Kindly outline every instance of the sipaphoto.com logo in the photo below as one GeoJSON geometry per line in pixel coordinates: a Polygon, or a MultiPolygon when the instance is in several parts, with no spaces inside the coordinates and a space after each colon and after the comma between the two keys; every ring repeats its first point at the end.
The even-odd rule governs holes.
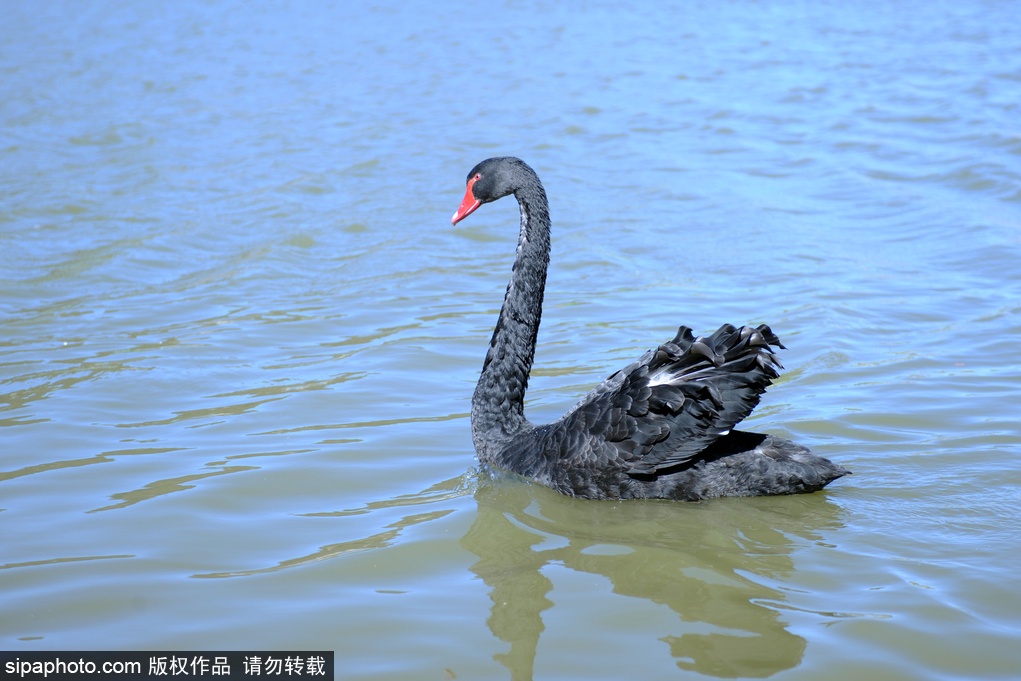
{"type": "Polygon", "coordinates": [[[53,659],[41,660],[23,660],[19,657],[5,662],[4,669],[7,674],[21,678],[47,678],[51,676],[104,674],[111,675],[141,674],[142,666],[139,661],[105,660],[99,663],[79,657],[78,659],[63,659],[58,656],[53,659]]]}
{"type": "Polygon", "coordinates": [[[334,681],[334,651],[46,651],[20,651],[0,650],[0,681],[125,681],[273,681],[334,681]]]}

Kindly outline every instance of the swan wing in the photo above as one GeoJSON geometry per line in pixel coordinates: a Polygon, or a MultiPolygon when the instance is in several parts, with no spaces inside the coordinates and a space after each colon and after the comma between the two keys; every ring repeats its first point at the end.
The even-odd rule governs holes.
{"type": "Polygon", "coordinates": [[[630,475],[654,475],[661,471],[686,464],[749,414],[758,403],[762,394],[782,368],[770,346],[784,347],[768,326],[740,327],[725,325],[709,336],[695,337],[688,327],[682,326],[673,340],[645,353],[641,358],[611,376],[581,401],[560,422],[561,429],[587,440],[588,446],[570,446],[572,463],[583,466],[586,458],[617,459],[630,475]]]}

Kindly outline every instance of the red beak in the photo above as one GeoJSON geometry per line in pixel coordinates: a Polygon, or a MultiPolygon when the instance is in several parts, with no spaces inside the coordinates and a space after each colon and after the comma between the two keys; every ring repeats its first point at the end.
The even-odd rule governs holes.
{"type": "Polygon", "coordinates": [[[451,224],[455,225],[473,212],[481,205],[481,201],[477,200],[473,193],[473,187],[476,181],[480,179],[480,175],[476,175],[468,181],[466,189],[465,195],[459,207],[451,219],[451,224]]]}

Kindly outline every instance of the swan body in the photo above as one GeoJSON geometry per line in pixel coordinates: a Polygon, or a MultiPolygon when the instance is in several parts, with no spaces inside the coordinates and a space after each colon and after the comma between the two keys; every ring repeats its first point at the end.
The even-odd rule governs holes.
{"type": "Polygon", "coordinates": [[[683,325],[672,340],[656,347],[605,380],[555,423],[535,427],[524,417],[524,397],[534,356],[550,252],[550,218],[546,193],[536,173],[519,158],[505,157],[484,160],[469,172],[464,199],[451,221],[454,225],[484,204],[512,194],[519,204],[521,219],[516,258],[501,310],[472,401],[472,436],[480,461],[530,478],[567,495],[593,499],[660,498],[694,500],[718,497],[787,494],[815,491],[850,472],[788,439],[732,429],[751,412],[781,367],[772,347],[784,348],[768,326],[746,327],[723,326],[711,335],[697,337],[683,325]]]}

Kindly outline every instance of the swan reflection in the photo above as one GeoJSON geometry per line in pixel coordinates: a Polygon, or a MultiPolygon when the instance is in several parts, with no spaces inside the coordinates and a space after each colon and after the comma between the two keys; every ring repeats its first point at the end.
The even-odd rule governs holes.
{"type": "MultiPolygon", "coordinates": [[[[840,526],[840,509],[821,496],[775,499],[732,499],[703,504],[667,502],[594,503],[566,498],[539,486],[483,481],[477,490],[478,514],[461,545],[479,558],[470,569],[489,586],[492,604],[488,625],[494,635],[511,646],[508,652],[496,657],[516,678],[531,679],[538,643],[545,629],[543,615],[557,606],[556,574],[551,566],[608,577],[615,593],[667,606],[679,620],[671,635],[660,636],[679,668],[719,677],[767,677],[800,664],[807,641],[788,630],[773,602],[784,602],[784,592],[766,584],[785,580],[795,569],[792,554],[799,543],[820,541],[819,531],[840,526]]],[[[604,634],[613,613],[601,613],[600,632],[604,634]]],[[[585,613],[574,613],[571,620],[584,620],[585,613]]]]}

